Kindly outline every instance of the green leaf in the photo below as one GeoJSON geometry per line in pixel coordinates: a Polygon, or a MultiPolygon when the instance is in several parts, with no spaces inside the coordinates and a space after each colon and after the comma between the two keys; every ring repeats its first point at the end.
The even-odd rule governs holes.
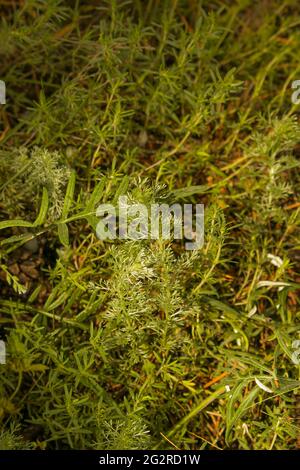
{"type": "Polygon", "coordinates": [[[70,210],[73,201],[74,191],[75,190],[76,174],[73,170],[69,179],[65,197],[62,212],[62,220],[66,219],[70,210]]]}
{"type": "Polygon", "coordinates": [[[98,220],[98,219],[95,215],[95,206],[100,200],[103,194],[104,188],[107,180],[104,176],[101,181],[95,187],[86,207],[86,218],[89,224],[93,227],[97,224],[98,220]]]}
{"type": "Polygon", "coordinates": [[[26,234],[16,235],[15,235],[1,241],[0,245],[6,245],[6,244],[22,242],[25,243],[28,241],[29,241],[36,237],[31,233],[24,233],[26,234]]]}
{"type": "Polygon", "coordinates": [[[247,395],[244,399],[242,396],[242,391],[247,384],[250,378],[244,380],[238,384],[233,392],[229,401],[226,416],[226,421],[227,425],[226,429],[225,438],[226,443],[228,444],[230,435],[232,430],[234,426],[237,422],[251,406],[257,396],[260,392],[260,388],[256,385],[247,395]],[[241,396],[241,400],[240,400],[238,404],[238,400],[241,396]],[[237,402],[238,406],[236,408],[237,402]]]}
{"type": "Polygon", "coordinates": [[[287,346],[287,338],[284,337],[286,336],[282,334],[279,330],[280,329],[275,329],[274,333],[282,350],[292,362],[292,356],[293,350],[287,346]]]}
{"type": "Polygon", "coordinates": [[[126,175],[125,175],[122,180],[117,190],[113,199],[113,204],[117,202],[120,196],[125,194],[129,185],[129,177],[126,175]]]}
{"type": "Polygon", "coordinates": [[[230,306],[216,299],[212,298],[207,298],[208,302],[217,309],[223,312],[238,318],[240,317],[241,319],[242,315],[238,314],[240,313],[230,306]]]}
{"type": "Polygon", "coordinates": [[[192,186],[184,188],[176,189],[171,192],[175,197],[177,199],[188,197],[189,197],[195,194],[203,194],[207,192],[212,188],[207,185],[199,185],[195,186],[192,186]]]}
{"type": "Polygon", "coordinates": [[[58,226],[58,233],[59,239],[62,244],[67,247],[69,246],[69,232],[67,224],[63,223],[59,223],[58,226]]]}
{"type": "Polygon", "coordinates": [[[105,184],[107,180],[104,176],[101,180],[95,187],[90,198],[86,207],[86,212],[92,211],[97,203],[99,202],[102,196],[105,184]]]}
{"type": "Polygon", "coordinates": [[[225,392],[225,388],[226,387],[222,386],[216,390],[207,397],[204,399],[199,403],[182,419],[178,422],[168,434],[169,437],[173,436],[174,434],[180,430],[184,430],[182,428],[187,425],[188,422],[192,419],[199,413],[225,392]]]}
{"type": "Polygon", "coordinates": [[[32,224],[35,226],[42,225],[44,222],[47,214],[49,201],[48,192],[46,188],[44,186],[43,188],[42,199],[40,208],[39,213],[34,223],[32,224]]]}
{"type": "Polygon", "coordinates": [[[34,225],[30,222],[25,221],[21,219],[11,219],[13,220],[9,220],[1,222],[0,223],[0,230],[3,229],[14,227],[33,227],[34,225]]]}

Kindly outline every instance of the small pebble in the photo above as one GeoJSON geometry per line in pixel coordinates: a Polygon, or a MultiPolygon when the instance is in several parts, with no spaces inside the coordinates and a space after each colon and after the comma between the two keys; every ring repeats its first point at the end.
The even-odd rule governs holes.
{"type": "Polygon", "coordinates": [[[140,131],[138,138],[138,142],[141,147],[144,147],[147,143],[148,139],[148,135],[146,130],[144,129],[140,131]]]}
{"type": "Polygon", "coordinates": [[[32,238],[34,239],[30,240],[23,245],[24,248],[32,253],[36,253],[38,251],[39,247],[39,243],[37,239],[36,238],[32,238]]]}

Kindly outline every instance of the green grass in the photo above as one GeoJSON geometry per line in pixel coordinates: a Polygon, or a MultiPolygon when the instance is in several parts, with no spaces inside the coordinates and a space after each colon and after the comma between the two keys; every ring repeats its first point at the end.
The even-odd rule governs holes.
{"type": "Polygon", "coordinates": [[[300,146],[299,107],[291,102],[293,80],[299,79],[300,11],[299,1],[200,1],[192,0],[66,1],[22,0],[14,2],[0,1],[0,36],[1,78],[7,85],[7,105],[0,105],[0,266],[0,332],[7,345],[7,364],[0,366],[0,448],[77,449],[296,449],[299,432],[299,367],[293,359],[293,342],[299,339],[299,152],[300,146]],[[205,247],[186,253],[183,243],[157,240],[101,242],[95,235],[95,211],[99,203],[115,203],[121,194],[148,205],[162,200],[205,204],[205,247]]]}

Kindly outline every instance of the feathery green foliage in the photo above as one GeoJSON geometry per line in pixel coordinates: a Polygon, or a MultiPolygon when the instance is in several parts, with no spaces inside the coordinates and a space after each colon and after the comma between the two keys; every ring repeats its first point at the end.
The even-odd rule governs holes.
{"type": "Polygon", "coordinates": [[[170,449],[296,449],[299,430],[299,366],[293,360],[293,342],[299,338],[299,194],[299,108],[291,103],[291,82],[300,75],[298,62],[300,7],[296,1],[272,2],[167,0],[92,1],[33,0],[0,4],[0,38],[1,78],[7,86],[7,105],[0,105],[0,209],[0,332],[7,345],[7,364],[0,364],[0,447],[6,449],[32,448],[45,449],[170,449]],[[162,240],[102,241],[95,236],[96,210],[100,203],[117,203],[118,196],[127,194],[129,202],[205,203],[205,241],[202,249],[186,252],[183,243],[162,240]]]}

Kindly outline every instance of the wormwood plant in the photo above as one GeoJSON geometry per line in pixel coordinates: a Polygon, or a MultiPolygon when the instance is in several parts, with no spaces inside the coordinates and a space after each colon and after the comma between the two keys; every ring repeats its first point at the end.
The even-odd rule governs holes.
{"type": "Polygon", "coordinates": [[[296,58],[299,47],[299,3],[289,0],[282,2],[194,2],[189,0],[76,2],[32,0],[23,2],[0,2],[1,17],[0,30],[1,78],[7,84],[7,105],[1,105],[0,244],[0,332],[8,350],[6,364],[0,364],[0,448],[90,449],[293,449],[297,447],[299,412],[299,366],[294,343],[299,337],[299,253],[299,134],[298,108],[290,102],[290,84],[300,72],[296,58]],[[98,204],[117,204],[119,196],[127,195],[129,203],[205,203],[205,241],[202,249],[186,252],[183,241],[149,240],[100,241],[95,234],[98,204]]]}
{"type": "MultiPolygon", "coordinates": [[[[70,171],[64,163],[61,156],[57,151],[51,152],[45,149],[34,147],[30,155],[27,148],[16,149],[16,153],[10,159],[4,152],[1,156],[1,165],[3,170],[1,199],[5,208],[9,211],[9,214],[19,214],[24,206],[24,202],[33,199],[32,204],[32,211],[37,210],[35,198],[40,194],[43,188],[47,191],[48,197],[50,204],[48,216],[50,221],[51,220],[60,216],[62,209],[64,197],[63,189],[69,179],[70,171]]],[[[28,215],[28,201],[25,208],[28,215]]]]}

